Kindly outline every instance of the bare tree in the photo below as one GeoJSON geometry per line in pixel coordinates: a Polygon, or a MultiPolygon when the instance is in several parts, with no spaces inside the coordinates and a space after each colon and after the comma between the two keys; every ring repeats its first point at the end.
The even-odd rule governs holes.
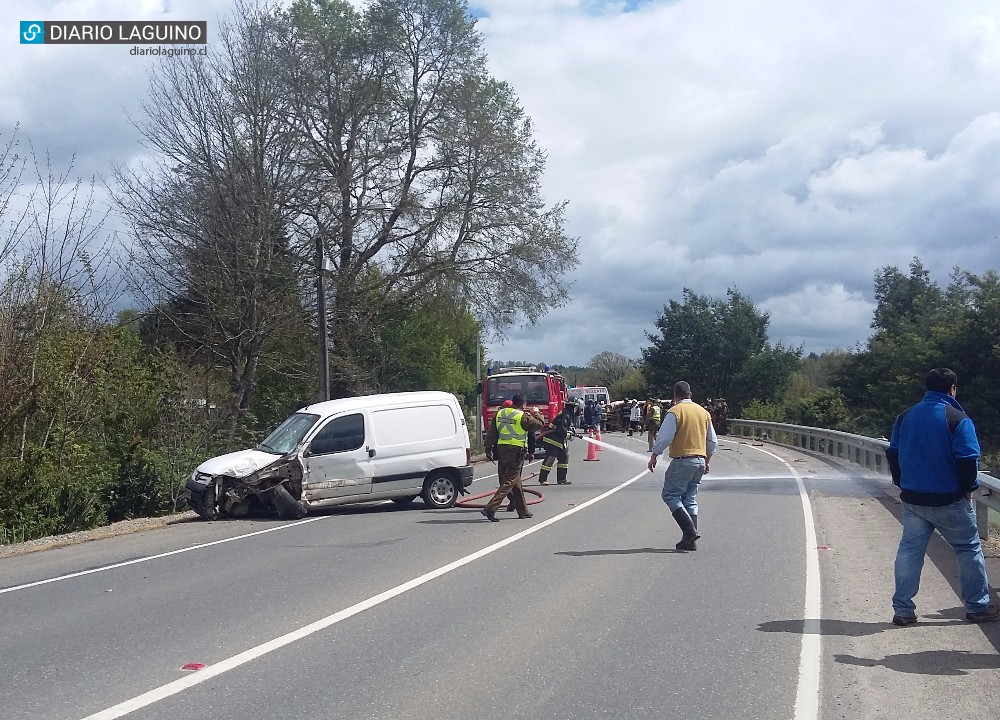
{"type": "Polygon", "coordinates": [[[275,57],[273,11],[257,5],[238,5],[233,21],[222,26],[219,45],[208,58],[198,57],[162,64],[151,77],[150,96],[144,107],[145,121],[137,124],[154,159],[138,171],[118,167],[116,202],[130,223],[136,246],[135,292],[207,366],[224,368],[229,378],[229,397],[223,422],[230,441],[243,425],[262,363],[272,361],[284,332],[306,321],[293,260],[289,250],[288,232],[303,190],[297,139],[290,131],[291,113],[275,57]]]}
{"type": "Polygon", "coordinates": [[[603,385],[607,387],[614,385],[624,378],[637,367],[637,363],[626,356],[618,353],[604,351],[594,356],[589,362],[589,367],[598,372],[603,385]]]}
{"type": "Polygon", "coordinates": [[[73,428],[87,426],[88,367],[93,344],[120,293],[112,269],[112,247],[102,228],[108,212],[96,208],[94,181],[72,180],[73,162],[62,172],[55,171],[47,155],[43,163],[32,151],[26,159],[34,172],[34,180],[11,224],[17,228],[0,285],[0,403],[8,409],[0,423],[0,440],[16,422],[20,427],[17,455],[23,461],[30,439],[39,447],[46,448],[53,428],[58,424],[62,446],[70,439],[73,428]]]}

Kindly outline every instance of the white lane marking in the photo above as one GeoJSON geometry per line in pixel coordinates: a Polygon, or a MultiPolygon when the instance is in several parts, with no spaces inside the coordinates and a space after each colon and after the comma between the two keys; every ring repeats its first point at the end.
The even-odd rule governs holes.
{"type": "MultiPolygon", "coordinates": [[[[317,516],[314,517],[259,531],[183,548],[163,553],[81,571],[2,589],[0,589],[0,594],[7,593],[110,570],[166,557],[225,543],[248,538],[324,519],[330,516],[317,516]]],[[[496,476],[496,473],[475,479],[480,480],[496,476]]]]}
{"type": "Polygon", "coordinates": [[[187,547],[163,553],[90,569],[11,587],[0,590],[0,594],[8,593],[29,588],[127,566],[162,558],[256,536],[289,528],[316,521],[325,519],[330,516],[318,516],[250,533],[187,547]]]}
{"type": "Polygon", "coordinates": [[[806,565],[806,578],[803,631],[800,655],[798,685],[794,710],[794,720],[816,720],[819,716],[819,707],[821,664],[821,614],[822,610],[820,568],[814,520],[810,501],[801,476],[791,464],[777,455],[757,447],[753,447],[757,450],[778,460],[791,472],[796,481],[802,505],[805,527],[806,565]]]}
{"type": "Polygon", "coordinates": [[[383,592],[291,632],[214,664],[209,665],[196,673],[181,678],[84,718],[82,720],[114,720],[157,702],[309,636],[475,561],[593,505],[649,475],[648,470],[643,472],[615,487],[562,513],[530,527],[507,538],[383,592]]]}

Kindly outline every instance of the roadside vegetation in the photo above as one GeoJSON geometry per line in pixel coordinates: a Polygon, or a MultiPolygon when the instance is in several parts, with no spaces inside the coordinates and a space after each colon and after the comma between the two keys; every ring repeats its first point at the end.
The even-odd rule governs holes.
{"type": "Polygon", "coordinates": [[[359,11],[348,0],[300,0],[291,4],[238,3],[210,55],[161,64],[150,75],[148,99],[135,123],[143,139],[142,161],[114,167],[108,183],[80,183],[69,168],[51,168],[19,132],[0,147],[0,400],[0,544],[179,509],[185,478],[202,458],[253,443],[297,408],[323,397],[422,389],[450,390],[474,407],[477,358],[485,335],[499,336],[513,323],[531,322],[568,299],[565,275],[577,265],[576,241],[563,230],[565,202],[547,206],[540,194],[545,157],[512,87],[490,75],[480,35],[461,0],[377,0],[359,11]],[[118,237],[107,226],[125,227],[118,237]]]}
{"type": "MultiPolygon", "coordinates": [[[[546,206],[540,195],[544,156],[512,88],[490,76],[480,39],[460,0],[377,0],[360,12],[345,0],[301,0],[286,8],[241,4],[223,29],[218,53],[160,65],[150,79],[150,101],[136,122],[146,141],[145,163],[116,167],[108,185],[77,180],[71,167],[55,168],[20,135],[0,139],[0,469],[0,545],[183,509],[185,478],[206,457],[254,444],[291,412],[321,397],[319,331],[325,326],[329,397],[435,388],[457,394],[472,417],[482,340],[568,301],[567,275],[577,264],[576,241],[564,232],[564,202],[546,206]],[[109,231],[110,219],[122,221],[124,237],[109,231]]],[[[802,357],[802,351],[768,340],[769,316],[734,288],[720,299],[688,291],[664,305],[639,359],[603,351],[584,368],[558,367],[572,384],[608,386],[613,398],[665,396],[675,378],[690,380],[700,397],[726,397],[732,416],[833,428],[873,436],[886,435],[893,415],[920,395],[923,371],[938,364],[952,367],[962,380],[959,397],[977,423],[989,466],[996,468],[1000,434],[1000,278],[993,270],[978,276],[956,268],[947,288],[938,287],[916,258],[906,272],[890,266],[876,272],[873,335],[862,347],[802,357]]]]}

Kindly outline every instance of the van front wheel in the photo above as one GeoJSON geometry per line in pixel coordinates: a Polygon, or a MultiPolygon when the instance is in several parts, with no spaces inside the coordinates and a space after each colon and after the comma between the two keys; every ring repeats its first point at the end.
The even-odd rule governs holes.
{"type": "Polygon", "coordinates": [[[454,506],[459,494],[455,478],[448,473],[439,471],[431,474],[425,481],[422,493],[422,498],[427,505],[435,509],[446,509],[454,506]]]}
{"type": "Polygon", "coordinates": [[[299,501],[294,498],[283,484],[279,484],[273,488],[272,493],[274,504],[280,519],[287,520],[297,520],[306,516],[307,510],[305,506],[299,501]]]}

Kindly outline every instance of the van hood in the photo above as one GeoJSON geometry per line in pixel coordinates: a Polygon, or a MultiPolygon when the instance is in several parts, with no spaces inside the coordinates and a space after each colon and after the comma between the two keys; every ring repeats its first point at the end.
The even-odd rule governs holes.
{"type": "Polygon", "coordinates": [[[251,449],[234,452],[219,456],[206,461],[196,468],[196,472],[214,476],[222,475],[239,478],[245,477],[265,467],[281,460],[284,456],[251,449]]]}

